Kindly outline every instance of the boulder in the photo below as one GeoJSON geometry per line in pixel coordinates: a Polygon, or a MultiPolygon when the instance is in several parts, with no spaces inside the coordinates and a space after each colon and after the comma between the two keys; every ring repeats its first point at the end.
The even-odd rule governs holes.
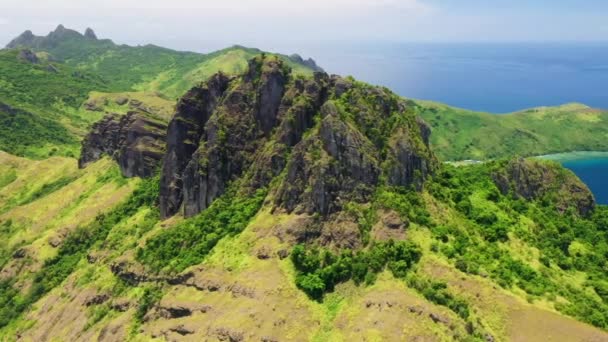
{"type": "Polygon", "coordinates": [[[28,49],[22,49],[18,54],[17,58],[21,61],[33,64],[38,64],[39,60],[37,56],[32,50],[28,49]]]}

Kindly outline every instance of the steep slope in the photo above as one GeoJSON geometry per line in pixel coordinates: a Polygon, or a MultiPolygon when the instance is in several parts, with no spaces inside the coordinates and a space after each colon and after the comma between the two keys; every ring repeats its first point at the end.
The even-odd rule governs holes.
{"type": "Polygon", "coordinates": [[[425,119],[433,129],[432,144],[440,159],[454,161],[471,159],[481,160],[519,156],[535,156],[555,153],[577,151],[608,151],[606,135],[608,131],[608,111],[592,108],[579,104],[570,104],[557,107],[540,107],[510,114],[498,115],[474,112],[425,101],[417,101],[419,115],[425,119]]]}
{"type": "MultiPolygon", "coordinates": [[[[263,54],[251,60],[242,76],[215,75],[183,96],[168,127],[165,160],[160,177],[125,181],[107,157],[79,170],[73,164],[28,188],[29,180],[16,178],[15,170],[36,162],[10,157],[0,167],[0,194],[5,194],[2,235],[17,243],[4,251],[0,297],[0,338],[7,340],[258,340],[399,340],[542,341],[551,338],[567,341],[608,339],[606,257],[608,250],[608,208],[596,205],[589,190],[570,172],[553,163],[516,159],[461,167],[439,164],[429,146],[430,130],[416,115],[416,103],[399,98],[388,90],[320,72],[311,77],[295,76],[280,58],[263,54]],[[57,221],[42,214],[24,234],[12,222],[29,227],[24,215],[59,206],[61,196],[85,196],[70,189],[81,180],[54,180],[59,175],[85,177],[101,170],[91,189],[129,185],[100,216],[74,216],[98,201],[65,201],[79,205],[57,221]],[[57,247],[42,247],[64,222],[77,219],[79,223],[66,231],[57,247]]],[[[106,119],[110,131],[97,126],[91,135],[106,154],[121,155],[122,147],[131,145],[120,139],[131,127],[127,117],[106,119]]]]}

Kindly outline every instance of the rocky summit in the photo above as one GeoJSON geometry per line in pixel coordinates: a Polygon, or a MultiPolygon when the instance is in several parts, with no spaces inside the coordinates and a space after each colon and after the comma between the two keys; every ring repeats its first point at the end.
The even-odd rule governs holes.
{"type": "Polygon", "coordinates": [[[344,203],[351,201],[368,202],[383,173],[391,186],[421,186],[426,177],[435,170],[437,163],[428,145],[429,127],[411,112],[412,105],[383,89],[363,85],[352,80],[320,73],[309,79],[292,77],[290,69],[279,59],[263,55],[249,61],[248,71],[244,75],[234,78],[218,73],[204,84],[189,91],[179,102],[176,113],[167,130],[167,152],[161,178],[160,204],[162,217],[173,216],[182,207],[185,216],[192,216],[207,208],[215,199],[223,194],[230,183],[242,178],[248,188],[253,190],[268,186],[271,180],[285,171],[285,179],[277,192],[276,205],[288,210],[326,215],[341,210],[344,203]],[[386,127],[386,121],[399,116],[398,122],[386,127]],[[377,135],[381,131],[389,133],[383,136],[377,135]]]}

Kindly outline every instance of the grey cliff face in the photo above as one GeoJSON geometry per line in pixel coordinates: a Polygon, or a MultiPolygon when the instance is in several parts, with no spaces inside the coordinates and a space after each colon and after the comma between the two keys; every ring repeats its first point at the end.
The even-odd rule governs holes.
{"type": "Polygon", "coordinates": [[[126,177],[149,177],[154,175],[159,167],[165,151],[166,125],[160,121],[149,118],[142,112],[133,111],[124,116],[114,115],[107,115],[101,120],[94,124],[91,131],[83,141],[79,167],[83,168],[106,155],[115,159],[119,164],[122,174],[126,177]]]}
{"type": "Polygon", "coordinates": [[[203,85],[192,89],[179,101],[175,115],[169,125],[167,136],[167,150],[161,174],[160,195],[160,205],[162,217],[167,217],[176,213],[181,204],[183,196],[183,173],[199,145],[206,124],[216,107],[220,98],[224,93],[231,82],[230,78],[222,74],[217,74],[203,85]]]}

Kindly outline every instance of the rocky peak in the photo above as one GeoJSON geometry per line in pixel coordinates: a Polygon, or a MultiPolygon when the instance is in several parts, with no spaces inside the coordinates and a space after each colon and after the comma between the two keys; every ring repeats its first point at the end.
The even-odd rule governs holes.
{"type": "Polygon", "coordinates": [[[90,39],[97,40],[97,37],[94,31],[90,28],[86,28],[84,35],[84,37],[90,39]]]}
{"type": "Polygon", "coordinates": [[[53,41],[57,41],[65,39],[74,38],[81,38],[84,36],[78,32],[74,30],[65,28],[62,24],[58,25],[56,29],[48,34],[46,38],[53,41]]]}
{"type": "Polygon", "coordinates": [[[27,30],[20,35],[7,44],[6,48],[16,48],[22,46],[27,46],[31,45],[31,44],[35,38],[34,34],[29,30],[27,30]]]}
{"type": "Polygon", "coordinates": [[[291,72],[278,57],[261,55],[249,61],[249,68],[243,76],[212,92],[222,97],[204,96],[213,84],[207,84],[207,90],[203,89],[202,93],[195,91],[196,103],[205,110],[178,107],[178,112],[170,125],[169,132],[168,157],[163,170],[161,185],[161,211],[164,217],[174,214],[183,202],[185,215],[194,215],[207,207],[212,201],[223,193],[227,184],[232,180],[240,176],[251,163],[256,151],[269,136],[277,124],[279,108],[291,72]],[[182,121],[184,115],[191,115],[199,119],[195,124],[202,132],[185,141],[175,138],[186,135],[185,127],[175,121],[182,121]]]}
{"type": "Polygon", "coordinates": [[[317,65],[316,61],[312,58],[304,59],[298,54],[293,54],[288,57],[292,60],[297,63],[308,67],[317,72],[323,72],[323,69],[317,65]]]}
{"type": "Polygon", "coordinates": [[[351,80],[318,72],[311,78],[294,77],[287,65],[278,58],[262,54],[249,61],[248,69],[242,76],[231,79],[219,74],[200,87],[193,88],[180,102],[175,116],[169,125],[167,151],[161,177],[161,215],[167,218],[182,209],[185,216],[192,216],[203,210],[226,191],[228,184],[238,181],[244,191],[268,186],[271,180],[285,170],[286,178],[276,188],[275,206],[279,208],[326,215],[341,210],[343,202],[352,201],[364,202],[369,200],[383,173],[392,174],[403,172],[406,176],[394,180],[395,185],[407,186],[424,180],[436,168],[436,161],[428,146],[429,127],[407,110],[409,106],[393,94],[375,87],[355,83],[351,80]],[[404,143],[377,142],[375,133],[384,128],[393,139],[404,143]],[[402,116],[393,126],[386,126],[390,115],[402,116]]]}
{"type": "Polygon", "coordinates": [[[11,41],[6,47],[11,48],[26,47],[36,50],[47,50],[52,49],[62,42],[72,40],[81,40],[85,38],[90,39],[97,39],[94,33],[91,29],[87,29],[84,35],[74,30],[67,28],[60,24],[46,36],[36,36],[29,29],[16,38],[11,41]]]}
{"type": "Polygon", "coordinates": [[[276,126],[278,109],[285,90],[285,87],[289,77],[289,71],[284,69],[281,60],[276,59],[267,61],[263,63],[257,92],[256,96],[258,97],[257,106],[255,109],[255,118],[264,134],[268,136],[271,130],[276,126]]]}
{"type": "Polygon", "coordinates": [[[218,73],[210,78],[207,82],[188,91],[178,104],[176,108],[176,113],[169,125],[167,135],[167,150],[161,174],[160,195],[160,206],[163,217],[171,216],[178,211],[183,199],[183,172],[197,150],[204,133],[205,125],[215,110],[220,100],[233,80],[222,73],[218,73]]]}

